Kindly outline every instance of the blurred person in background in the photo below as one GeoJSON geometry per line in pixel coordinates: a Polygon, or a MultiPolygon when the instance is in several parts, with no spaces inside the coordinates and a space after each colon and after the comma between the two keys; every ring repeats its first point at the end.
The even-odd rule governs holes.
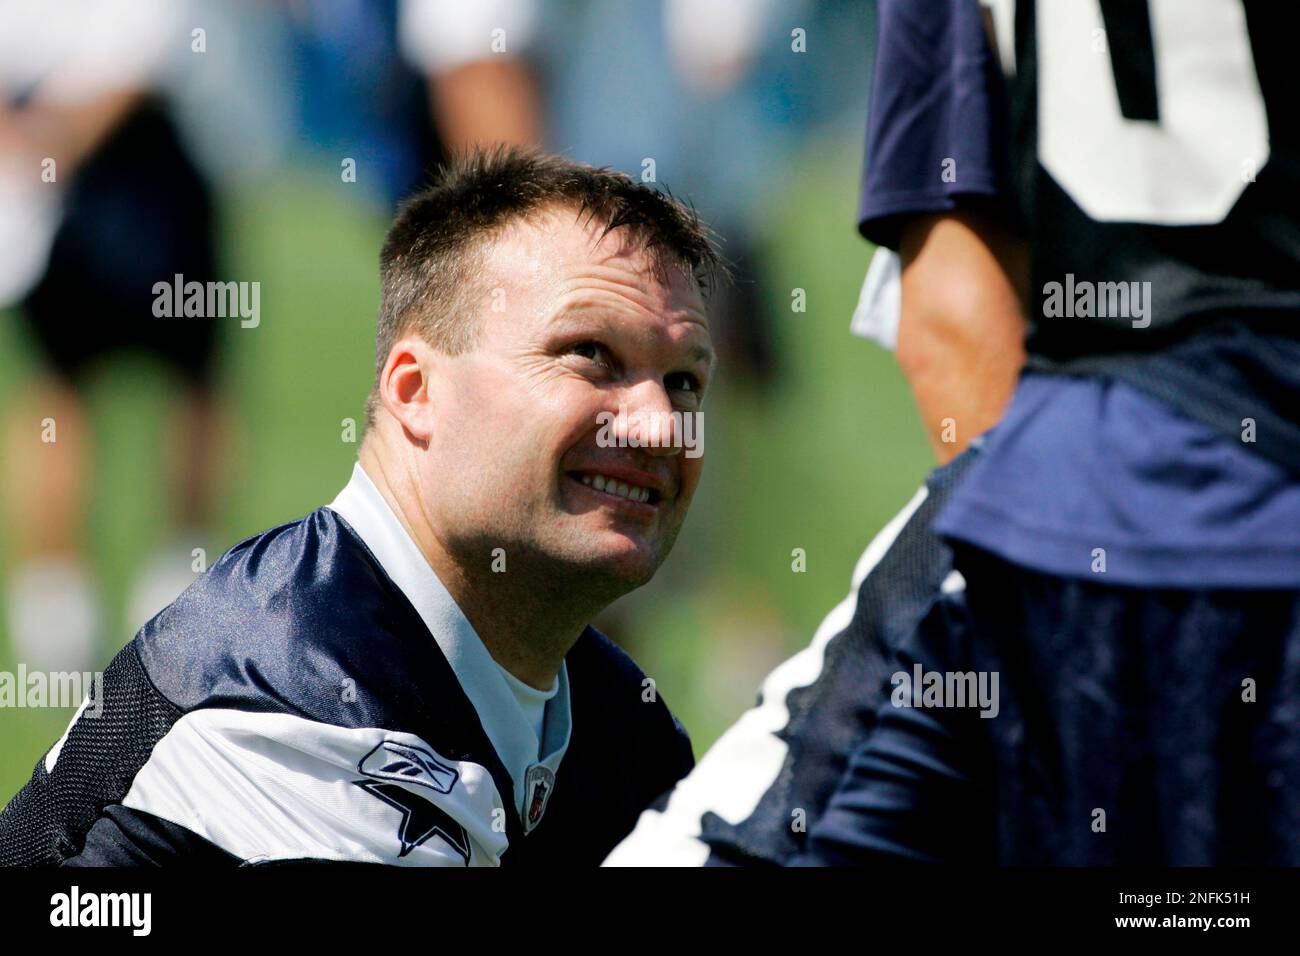
{"type": "Polygon", "coordinates": [[[164,412],[168,499],[157,517],[174,535],[140,571],[127,607],[132,631],[193,580],[191,549],[202,543],[220,481],[223,417],[216,388],[217,326],[210,318],[155,318],[153,285],[177,276],[202,283],[216,276],[213,212],[208,187],[177,133],[163,100],[169,65],[190,49],[190,29],[178,5],[160,1],[38,3],[4,0],[0,9],[0,228],[6,255],[0,266],[0,303],[18,303],[24,331],[44,363],[22,400],[7,410],[5,435],[5,500],[12,547],[4,594],[7,631],[16,652],[31,667],[81,670],[97,659],[106,630],[102,596],[86,557],[86,507],[95,476],[95,449],[85,402],[86,384],[106,360],[125,349],[142,352],[166,366],[177,382],[177,401],[164,412]]]}
{"type": "Polygon", "coordinates": [[[287,3],[284,7],[293,68],[300,137],[314,152],[355,158],[360,178],[377,174],[380,195],[390,208],[427,182],[432,172],[444,159],[480,144],[541,145],[543,124],[537,79],[528,58],[542,12],[536,0],[380,0],[325,0],[309,3],[287,3]]]}
{"type": "MultiPolygon", "coordinates": [[[[584,162],[611,166],[645,182],[701,197],[701,212],[726,241],[725,253],[733,273],[733,288],[721,293],[716,306],[718,346],[734,387],[757,399],[773,384],[776,371],[769,310],[765,306],[758,283],[759,201],[771,187],[766,178],[779,151],[778,132],[782,123],[811,120],[813,116],[789,117],[772,98],[773,77],[782,82],[788,96],[799,83],[777,65],[789,42],[789,30],[773,0],[666,0],[641,6],[636,29],[629,29],[626,10],[616,5],[566,0],[542,2],[545,18],[537,51],[547,105],[547,143],[584,162]]],[[[787,17],[804,4],[785,9],[787,17]]]]}
{"type": "Polygon", "coordinates": [[[401,45],[404,55],[426,78],[431,115],[444,147],[452,154],[462,154],[472,147],[499,144],[537,145],[542,142],[544,125],[537,79],[530,55],[544,10],[539,0],[455,0],[445,3],[429,3],[422,0],[401,0],[399,21],[401,45]]]}

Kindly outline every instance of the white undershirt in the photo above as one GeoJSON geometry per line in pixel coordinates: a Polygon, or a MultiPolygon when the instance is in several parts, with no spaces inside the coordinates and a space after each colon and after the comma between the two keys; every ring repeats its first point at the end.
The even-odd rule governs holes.
{"type": "Polygon", "coordinates": [[[559,679],[557,675],[549,690],[541,691],[521,681],[498,663],[501,672],[525,716],[537,739],[539,755],[543,733],[546,706],[549,701],[555,697],[559,689],[559,679]]]}

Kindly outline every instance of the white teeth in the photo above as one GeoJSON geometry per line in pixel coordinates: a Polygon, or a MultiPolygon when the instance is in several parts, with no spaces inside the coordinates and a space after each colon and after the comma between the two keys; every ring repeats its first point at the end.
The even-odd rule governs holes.
{"type": "Polygon", "coordinates": [[[594,476],[582,475],[581,479],[584,484],[604,492],[642,503],[648,502],[652,492],[647,488],[632,485],[598,474],[594,476]]]}

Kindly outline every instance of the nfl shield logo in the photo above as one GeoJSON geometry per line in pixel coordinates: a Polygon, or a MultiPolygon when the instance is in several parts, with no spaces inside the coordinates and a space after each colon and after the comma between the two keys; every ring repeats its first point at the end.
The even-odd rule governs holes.
{"type": "Polygon", "coordinates": [[[529,832],[541,821],[554,786],[554,773],[542,765],[535,765],[529,768],[526,778],[526,810],[523,821],[525,834],[529,832]]]}

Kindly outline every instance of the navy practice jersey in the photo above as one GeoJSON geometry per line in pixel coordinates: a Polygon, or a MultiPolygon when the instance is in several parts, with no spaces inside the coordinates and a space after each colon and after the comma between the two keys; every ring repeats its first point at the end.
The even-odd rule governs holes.
{"type": "Polygon", "coordinates": [[[1159,398],[1186,415],[1240,441],[1245,418],[1255,427],[1248,449],[1300,472],[1300,118],[1293,106],[1291,7],[1268,0],[1079,0],[1070,3],[992,2],[995,48],[986,42],[976,0],[880,4],[880,36],[864,181],[861,229],[871,239],[896,245],[899,216],[950,209],[960,202],[993,202],[1028,238],[1032,265],[1027,348],[1031,369],[1115,377],[1159,398]]]}
{"type": "MultiPolygon", "coordinates": [[[[605,637],[588,627],[566,658],[561,676],[563,708],[546,716],[553,760],[539,760],[536,737],[525,778],[516,780],[495,730],[503,715],[477,712],[460,662],[450,662],[423,616],[359,533],[334,508],[321,508],[299,521],[262,533],[234,547],[134,638],[113,660],[104,673],[102,699],[86,705],[0,816],[0,865],[247,864],[324,861],[403,865],[596,864],[632,826],[640,811],[688,771],[693,763],[687,735],[632,661],[605,637]]],[[[498,700],[516,706],[502,682],[498,700]]],[[[480,668],[472,680],[501,676],[480,668]]]]}
{"type": "MultiPolygon", "coordinates": [[[[1297,165],[1286,139],[1270,145],[1272,158],[1253,183],[1241,179],[1242,196],[1225,220],[1214,227],[1092,220],[1038,154],[1046,148],[1036,130],[1061,123],[1034,95],[1034,75],[1046,75],[1057,43],[1026,41],[1070,8],[1096,9],[1096,3],[1050,4],[1037,12],[1031,2],[1018,5],[1018,28],[1003,5],[990,32],[975,0],[882,0],[876,73],[869,120],[860,227],[869,238],[894,245],[906,218],[979,207],[1017,222],[1030,239],[1037,284],[1030,305],[1030,370],[981,459],[939,522],[939,533],[978,545],[1016,564],[1063,577],[1094,575],[1099,548],[1111,583],[1152,587],[1283,587],[1300,580],[1300,498],[1293,480],[1300,463],[1300,354],[1289,357],[1298,340],[1280,327],[1291,319],[1288,294],[1253,272],[1288,248],[1287,226],[1273,216],[1295,198],[1270,205],[1255,241],[1272,247],[1247,264],[1231,248],[1243,246],[1238,217],[1250,215],[1249,196],[1264,196],[1297,165]],[[1078,354],[1065,355],[1046,342],[1054,336],[1070,337],[1078,354]],[[1225,306],[1214,321],[1195,318],[1215,303],[1225,306]],[[1143,345],[1114,351],[1115,335],[1143,345]],[[1099,282],[1106,270],[1125,284],[1099,282]],[[1131,314],[1114,316],[1112,303],[1131,314]]],[[[1093,57],[1130,83],[1132,9],[1121,4],[1121,14],[1076,31],[1093,57]]],[[[1150,194],[1142,203],[1173,202],[1156,181],[1100,164],[1086,176],[1105,170],[1115,195],[1129,195],[1139,180],[1150,194]]],[[[1184,58],[1200,42],[1212,61],[1220,52],[1198,36],[1176,32],[1184,58]]],[[[1080,84],[1099,83],[1092,60],[1071,66],[1080,84]]],[[[1165,142],[1157,123],[1145,120],[1152,142],[1165,142]]],[[[1215,10],[1228,6],[1240,11],[1240,0],[1215,0],[1215,10]]],[[[1207,111],[1223,107],[1211,96],[1207,111]]]]}

